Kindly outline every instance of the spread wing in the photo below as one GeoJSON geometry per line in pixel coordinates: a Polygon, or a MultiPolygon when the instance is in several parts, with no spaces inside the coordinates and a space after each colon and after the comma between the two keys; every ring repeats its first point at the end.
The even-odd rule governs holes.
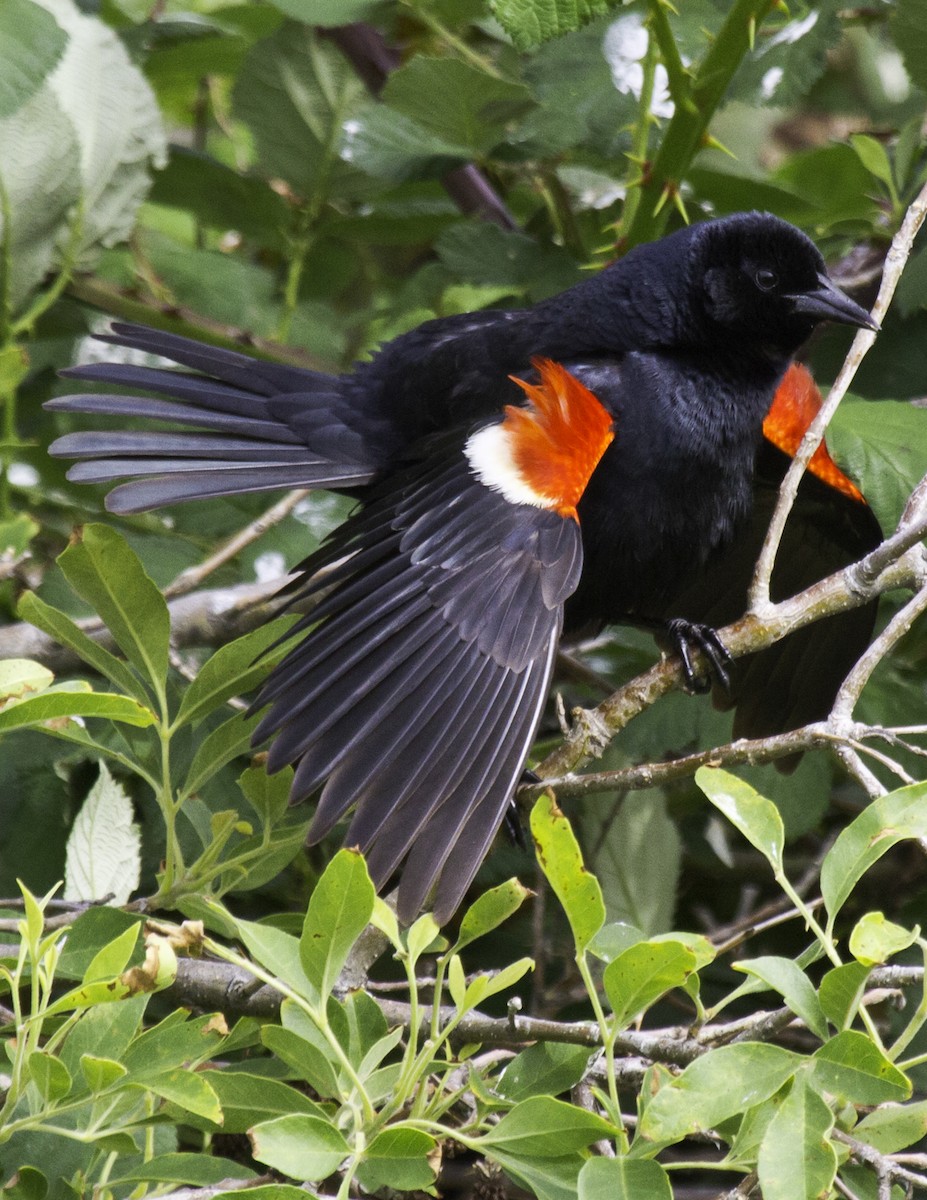
{"type": "Polygon", "coordinates": [[[538,361],[539,385],[522,385],[531,402],[467,437],[449,436],[430,442],[421,461],[391,475],[366,494],[364,507],[333,534],[329,543],[303,565],[307,578],[296,599],[325,593],[301,624],[307,634],[275,669],[255,705],[270,705],[255,738],[273,737],[268,766],[297,765],[291,799],[298,802],[322,787],[309,837],[317,841],[353,808],[346,841],[363,849],[378,886],[401,867],[398,913],[408,923],[435,887],[434,912],[441,923],[454,911],[486,854],[521,775],[548,690],[566,598],[576,589],[582,566],[582,543],[574,505],[612,435],[610,417],[587,389],[556,364],[538,361]]]}
{"type": "Polygon", "coordinates": [[[298,598],[330,589],[301,623],[307,634],[276,668],[255,705],[270,704],[255,737],[273,737],[269,768],[296,763],[292,800],[301,801],[322,786],[310,836],[318,841],[353,807],[346,842],[364,850],[378,886],[404,862],[399,894],[400,918],[411,921],[437,882],[436,915],[441,922],[455,910],[500,825],[530,749],[548,689],[566,596],[574,590],[582,564],[578,524],[547,509],[512,503],[474,477],[458,446],[452,457],[442,449],[426,471],[395,476],[304,565],[311,576],[298,598]]]}

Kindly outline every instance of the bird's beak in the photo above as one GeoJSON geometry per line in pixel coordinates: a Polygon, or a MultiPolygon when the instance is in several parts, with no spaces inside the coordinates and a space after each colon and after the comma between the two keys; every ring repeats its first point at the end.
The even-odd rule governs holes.
{"type": "Polygon", "coordinates": [[[791,296],[796,312],[809,315],[819,320],[827,320],[858,327],[876,332],[880,330],[879,324],[873,320],[869,313],[837,287],[824,273],[818,273],[818,287],[812,290],[791,296]]]}

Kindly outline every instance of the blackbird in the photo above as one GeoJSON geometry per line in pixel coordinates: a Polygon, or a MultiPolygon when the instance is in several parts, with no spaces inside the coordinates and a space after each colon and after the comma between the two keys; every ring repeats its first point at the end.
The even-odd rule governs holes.
{"type": "MultiPolygon", "coordinates": [[[[116,324],[104,341],[166,357],[186,370],[99,362],[65,371],[68,377],[157,394],[80,394],[48,402],[57,411],[147,418],[181,430],[72,432],[56,440],[50,453],[82,460],[69,470],[71,480],[120,483],[106,497],[109,510],[127,514],[188,500],[287,487],[343,489],[362,503],[302,565],[295,601],[323,595],[297,627],[304,635],[271,673],[253,707],[269,706],[255,734],[256,744],[270,737],[269,770],[294,764],[293,803],[320,794],[309,837],[318,841],[353,807],[345,842],[363,849],[378,887],[402,867],[397,910],[407,923],[430,897],[439,923],[453,914],[494,838],[523,770],[546,697],[561,631],[629,621],[653,629],[682,654],[692,687],[691,647],[702,647],[723,682],[732,667],[713,625],[743,612],[747,581],[790,446],[763,436],[764,419],[795,352],[822,320],[876,329],[868,314],[834,285],[814,244],[794,227],[768,214],[746,213],[697,224],[635,249],[593,277],[528,309],[482,311],[430,321],[390,342],[348,374],[335,376],[272,363],[138,326],[116,324]]],[[[871,634],[872,611],[841,626],[839,617],[765,651],[729,680],[741,734],[785,729],[827,711],[839,681],[871,634]]],[[[804,483],[803,537],[792,537],[778,591],[793,590],[850,561],[879,541],[878,527],[865,503],[812,474],[804,483]]],[[[785,398],[779,425],[795,407],[785,398]]]]}

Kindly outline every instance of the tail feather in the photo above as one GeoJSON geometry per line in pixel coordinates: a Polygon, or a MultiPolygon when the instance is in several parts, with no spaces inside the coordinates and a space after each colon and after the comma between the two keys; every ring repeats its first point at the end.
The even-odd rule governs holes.
{"type": "Polygon", "coordinates": [[[169,425],[163,430],[78,432],[64,435],[49,448],[54,456],[81,460],[68,472],[70,480],[99,483],[130,479],[108,493],[107,506],[113,512],[132,513],[184,501],[286,488],[352,488],[371,482],[381,466],[386,443],[375,421],[368,421],[344,390],[343,380],[316,372],[258,360],[237,352],[206,346],[173,334],[118,323],[100,340],[169,358],[189,370],[113,363],[91,363],[63,372],[67,377],[111,386],[145,389],[157,396],[78,394],[53,399],[46,406],[54,411],[138,417],[169,425]]]}

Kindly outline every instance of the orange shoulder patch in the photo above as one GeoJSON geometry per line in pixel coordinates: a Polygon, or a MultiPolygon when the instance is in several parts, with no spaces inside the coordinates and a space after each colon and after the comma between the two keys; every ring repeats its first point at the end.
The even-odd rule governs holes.
{"type": "Polygon", "coordinates": [[[513,462],[523,483],[562,516],[576,518],[576,506],[587,485],[592,473],[614,436],[611,416],[591,391],[560,364],[548,359],[536,358],[531,361],[541,379],[537,386],[515,377],[510,377],[525,391],[530,407],[507,406],[502,427],[507,435],[513,462]]]}
{"type": "MultiPolygon", "coordinates": [[[[763,433],[768,440],[792,458],[795,454],[802,438],[823,404],[821,395],[809,371],[803,365],[792,363],[780,384],[763,424],[763,433]]],[[[852,499],[865,504],[865,498],[849,478],[841,471],[828,452],[826,442],[822,441],[809,463],[808,470],[825,483],[852,499]]]]}

